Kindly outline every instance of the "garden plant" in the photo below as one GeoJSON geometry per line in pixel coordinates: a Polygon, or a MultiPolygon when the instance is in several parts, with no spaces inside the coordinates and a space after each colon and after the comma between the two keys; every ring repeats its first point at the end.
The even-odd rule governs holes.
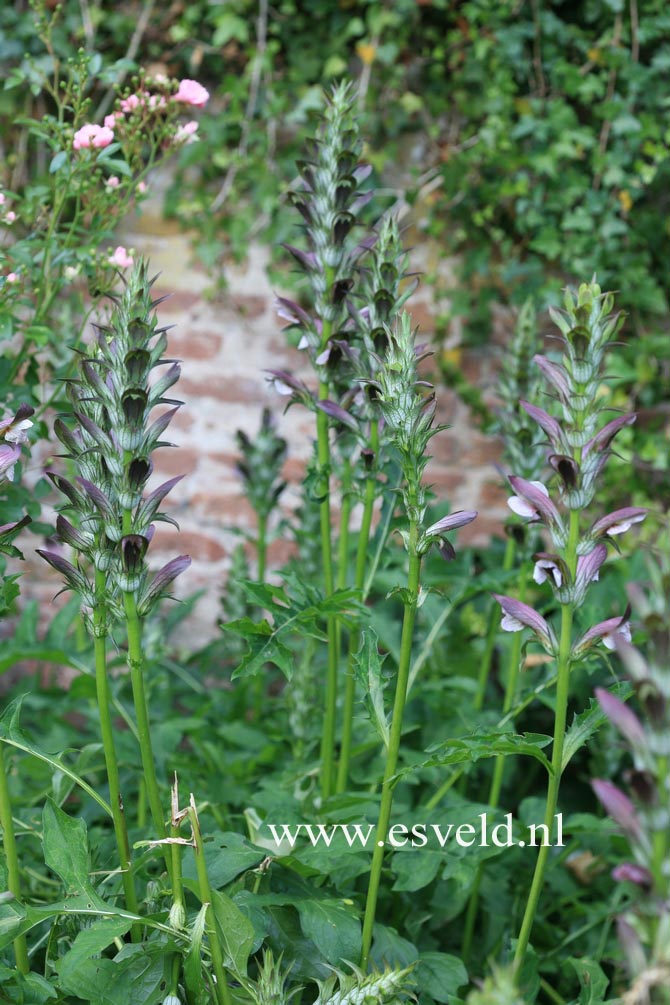
{"type": "MultiPolygon", "coordinates": [[[[122,10],[103,23],[100,9],[38,2],[0,15],[15,40],[6,94],[23,93],[0,195],[0,1002],[123,1005],[670,1005],[669,530],[657,422],[664,400],[650,375],[665,367],[653,326],[665,309],[656,249],[647,242],[644,197],[662,171],[663,134],[649,120],[668,46],[655,49],[664,18],[652,2],[590,5],[583,17],[531,2],[515,34],[516,4],[332,5],[359,62],[352,81],[337,41],[329,68],[305,93],[289,140],[294,163],[273,203],[271,172],[258,166],[261,107],[266,140],[270,121],[281,119],[273,61],[284,60],[287,94],[297,86],[292,47],[308,34],[301,5],[206,5],[231,64],[251,47],[246,104],[239,83],[217,107],[204,43],[198,61],[190,50],[200,28],[191,9],[165,15],[174,46],[171,64],[140,68],[137,51],[157,63],[153,4],[143,6],[126,52],[105,34],[125,24],[122,10]],[[236,468],[255,525],[232,555],[214,639],[202,643],[188,629],[197,599],[187,583],[191,558],[179,553],[159,568],[152,557],[165,523],[180,541],[169,493],[189,475],[156,480],[156,450],[184,456],[169,439],[185,406],[178,397],[182,361],[173,358],[162,287],[148,259],[115,239],[116,224],[143,201],[161,160],[179,157],[181,213],[190,197],[202,260],[241,238],[226,208],[240,199],[239,228],[265,197],[278,262],[284,261],[276,325],[295,349],[296,371],[270,366],[264,374],[275,408],[264,408],[255,428],[236,430],[236,468]],[[448,204],[461,243],[464,303],[477,294],[468,282],[485,257],[519,306],[510,316],[494,399],[455,375],[433,333],[411,317],[419,277],[412,273],[403,215],[413,195],[388,199],[380,137],[389,128],[373,111],[385,83],[398,98],[398,134],[433,106],[409,89],[410,68],[394,62],[420,9],[419,54],[444,45],[460,115],[471,87],[493,66],[491,90],[472,108],[454,163],[468,165],[469,191],[448,204]],[[460,507],[430,483],[431,458],[447,428],[440,422],[443,374],[474,405],[495,448],[509,513],[497,536],[475,545],[458,542],[485,514],[460,507]],[[300,409],[310,425],[312,454],[298,488],[299,503],[286,503],[291,441],[282,434],[282,409],[300,409]],[[541,169],[517,130],[486,163],[514,104],[518,77],[532,75],[526,125],[556,161],[541,169]],[[573,106],[606,88],[608,125],[577,124],[573,106]],[[38,603],[20,596],[43,568],[60,583],[38,603]],[[582,51],[592,65],[571,77],[562,41],[582,51]],[[570,160],[570,200],[553,185],[561,158],[570,160]],[[531,62],[512,79],[510,58],[527,40],[531,62]],[[585,157],[572,159],[558,144],[573,130],[585,157]],[[603,55],[606,35],[613,50],[629,43],[631,65],[603,55]],[[501,162],[507,189],[488,193],[501,162]],[[638,434],[636,404],[653,412],[638,434]],[[601,243],[582,240],[587,216],[601,243]],[[612,39],[601,25],[606,7],[613,16],[612,39]],[[617,260],[618,220],[628,256],[617,260]],[[477,235],[461,231],[473,208],[477,235]],[[274,562],[272,544],[282,540],[285,558],[274,562]],[[212,193],[212,166],[226,171],[212,193]],[[649,368],[629,370],[636,351],[649,368]],[[616,208],[600,198],[618,188],[616,208]],[[642,219],[628,218],[636,197],[642,219]],[[631,128],[631,144],[613,142],[631,128]]],[[[446,187],[455,164],[442,159],[446,187]]]]}

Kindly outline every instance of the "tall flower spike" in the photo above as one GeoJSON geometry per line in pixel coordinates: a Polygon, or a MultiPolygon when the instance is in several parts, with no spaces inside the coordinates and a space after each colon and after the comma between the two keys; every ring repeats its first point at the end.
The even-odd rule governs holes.
{"type": "MultiPolygon", "coordinates": [[[[603,293],[595,282],[581,285],[576,293],[565,293],[565,312],[552,312],[552,318],[560,329],[563,354],[559,363],[537,354],[535,362],[550,386],[550,396],[559,406],[561,419],[526,399],[520,405],[548,439],[551,449],[548,460],[556,475],[550,491],[541,483],[512,476],[509,481],[516,493],[508,502],[515,513],[546,526],[554,546],[537,554],[533,579],[540,585],[548,583],[561,606],[560,638],[546,645],[551,628],[533,609],[508,598],[498,598],[504,610],[503,628],[515,631],[527,625],[557,659],[556,703],[552,757],[553,775],[547,786],[545,821],[550,829],[558,804],[561,777],[571,668],[598,643],[613,650],[618,640],[631,638],[626,616],[607,619],[587,630],[575,643],[573,639],[574,616],[592,582],[597,579],[607,551],[601,538],[618,534],[643,518],[644,511],[628,508],[596,521],[589,531],[584,525],[584,515],[595,494],[598,478],[609,455],[614,436],[634,421],[633,415],[602,422],[599,391],[604,354],[623,319],[611,313],[612,297],[603,293]]],[[[537,858],[534,877],[515,953],[515,967],[521,967],[528,947],[546,867],[546,853],[542,850],[537,858]]]]}
{"type": "Polygon", "coordinates": [[[372,169],[359,163],[360,144],[355,113],[355,92],[351,85],[343,84],[335,87],[330,95],[316,136],[309,145],[309,158],[298,163],[303,188],[291,192],[291,200],[303,217],[308,250],[285,245],[311,286],[315,311],[313,318],[290,302],[280,304],[301,331],[304,346],[308,347],[314,364],[322,377],[326,377],[330,340],[344,329],[349,312],[348,297],[354,283],[354,266],[366,246],[351,241],[351,232],[356,225],[357,215],[370,196],[360,190],[372,169]]]}
{"type": "MultiPolygon", "coordinates": [[[[141,591],[146,581],[145,557],[155,521],[174,522],[159,510],[160,503],[180,478],[171,479],[144,497],[144,489],[152,471],[151,455],[180,404],[163,397],[179,376],[179,365],[162,357],[166,346],[165,328],[158,328],[146,264],[142,262],[133,269],[106,329],[99,328],[89,355],[81,357],[78,377],[70,382],[68,391],[72,407],[69,424],[65,417],[57,419],[54,429],[80,473],[76,487],[55,474],[51,478],[68,499],[68,508],[77,518],[77,526],[59,517],[59,533],[79,555],[78,562],[84,566],[89,563],[107,576],[107,604],[121,614],[114,592],[141,591]],[[155,406],[174,405],[152,421],[155,406]]],[[[144,608],[159,597],[155,583],[144,591],[144,608]]]]}
{"type": "Polygon", "coordinates": [[[543,444],[539,442],[535,425],[521,406],[522,399],[535,398],[539,390],[539,377],[532,365],[532,359],[539,342],[536,311],[530,297],[521,308],[510,343],[504,356],[498,386],[501,405],[496,411],[497,421],[492,431],[499,433],[503,439],[505,447],[505,461],[511,470],[531,482],[538,478],[545,463],[545,452],[543,444]]]}

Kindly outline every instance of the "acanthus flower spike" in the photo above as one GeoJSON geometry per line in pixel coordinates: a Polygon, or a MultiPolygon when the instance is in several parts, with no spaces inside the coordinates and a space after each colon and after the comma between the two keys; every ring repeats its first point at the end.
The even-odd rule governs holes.
{"type": "Polygon", "coordinates": [[[556,639],[552,629],[545,619],[532,608],[524,603],[508,596],[492,594],[501,607],[503,612],[501,627],[504,631],[513,632],[521,631],[525,628],[530,628],[548,652],[555,653],[557,645],[556,639]]]}

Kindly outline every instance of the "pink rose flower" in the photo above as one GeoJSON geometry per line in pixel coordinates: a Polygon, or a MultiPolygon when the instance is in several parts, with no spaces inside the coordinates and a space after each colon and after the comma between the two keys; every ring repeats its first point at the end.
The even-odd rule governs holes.
{"type": "Polygon", "coordinates": [[[106,184],[106,188],[111,189],[109,190],[116,189],[120,184],[120,179],[116,176],[112,176],[107,179],[106,184]]]}
{"type": "Polygon", "coordinates": [[[5,201],[5,197],[4,193],[0,193],[0,206],[4,205],[5,201]]]}
{"type": "Polygon", "coordinates": [[[147,192],[148,188],[147,183],[144,181],[140,181],[137,186],[137,190],[139,194],[144,194],[147,192]]]}
{"type": "Polygon", "coordinates": [[[189,121],[189,122],[178,127],[174,136],[174,143],[179,144],[183,143],[186,144],[195,142],[197,138],[198,123],[195,121],[189,121]]]}
{"type": "Polygon", "coordinates": [[[6,277],[6,282],[11,284],[17,282],[19,277],[16,272],[9,272],[6,277]]]}
{"type": "Polygon", "coordinates": [[[114,129],[116,124],[117,118],[122,118],[121,113],[111,113],[106,115],[104,119],[104,126],[110,129],[114,129]]]}
{"type": "Polygon", "coordinates": [[[16,213],[11,210],[6,213],[4,218],[4,222],[9,225],[13,224],[16,221],[17,217],[16,213]]]}
{"type": "Polygon", "coordinates": [[[134,259],[132,255],[128,253],[124,246],[117,246],[113,254],[108,259],[109,264],[113,265],[119,268],[126,268],[131,267],[134,263],[134,259]]]}
{"type": "Polygon", "coordinates": [[[102,127],[94,124],[86,124],[74,134],[73,147],[76,150],[93,147],[96,148],[104,148],[111,144],[114,138],[114,134],[112,129],[106,125],[102,127]]]}
{"type": "Polygon", "coordinates": [[[178,90],[174,96],[174,100],[197,107],[204,107],[209,98],[209,92],[200,84],[194,80],[184,79],[180,81],[178,90]]]}
{"type": "Polygon", "coordinates": [[[138,108],[142,104],[144,103],[144,98],[136,94],[131,94],[125,99],[121,100],[120,105],[122,112],[131,112],[138,108]]]}

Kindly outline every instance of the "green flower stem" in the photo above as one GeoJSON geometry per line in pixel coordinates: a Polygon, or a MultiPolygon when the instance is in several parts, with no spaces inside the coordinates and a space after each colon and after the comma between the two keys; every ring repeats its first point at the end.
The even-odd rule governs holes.
{"type": "MultiPolygon", "coordinates": [[[[165,838],[167,833],[155,768],[155,763],[152,746],[150,724],[144,684],[144,660],[142,642],[142,625],[137,609],[136,597],[134,591],[123,591],[123,597],[128,645],[127,661],[130,670],[132,690],[143,771],[143,779],[154,828],[159,839],[165,838]]],[[[132,534],[133,515],[131,509],[124,509],[123,514],[122,527],[124,535],[132,534]]],[[[172,862],[169,848],[163,846],[167,872],[171,875],[172,862]]],[[[130,456],[126,451],[125,460],[127,464],[130,456]]]]}
{"type": "Polygon", "coordinates": [[[257,564],[257,578],[259,582],[264,583],[265,581],[267,550],[267,514],[258,514],[258,522],[256,546],[257,564]]]}
{"type": "Polygon", "coordinates": [[[396,771],[401,739],[403,718],[411,659],[413,635],[419,593],[421,558],[416,552],[419,530],[418,523],[414,519],[410,524],[408,548],[409,554],[409,565],[407,589],[404,611],[396,689],[381,797],[380,808],[363,924],[361,967],[367,969],[371,945],[385,846],[391,814],[393,794],[393,781],[396,771]]]}
{"type": "MultiPolygon", "coordinates": [[[[670,877],[665,867],[670,855],[670,834],[667,827],[659,827],[653,832],[652,841],[652,857],[651,868],[655,889],[663,902],[667,902],[670,892],[670,877]]],[[[668,777],[668,756],[660,755],[657,759],[656,778],[660,792],[668,777]]]]}
{"type": "MultiPolygon", "coordinates": [[[[12,813],[12,808],[4,755],[4,745],[0,740],[0,825],[2,826],[3,844],[8,877],[8,889],[17,900],[21,900],[21,889],[19,869],[19,862],[12,813]]],[[[25,935],[19,935],[13,941],[14,954],[18,970],[25,975],[30,971],[26,939],[25,935]]]]}
{"type": "MultiPolygon", "coordinates": [[[[153,825],[158,838],[163,839],[166,835],[165,820],[157,781],[144,683],[143,668],[142,631],[134,593],[129,591],[123,591],[128,641],[128,660],[142,762],[143,773],[153,825]]],[[[171,873],[171,856],[167,849],[165,854],[168,873],[171,873]]]]}
{"type": "MultiPolygon", "coordinates": [[[[470,956],[479,900],[479,891],[484,872],[483,862],[478,868],[473,885],[465,918],[462,951],[463,960],[467,964],[470,956]]],[[[507,679],[502,711],[505,716],[512,708],[516,692],[521,655],[522,633],[518,632],[513,635],[509,654],[507,679]]],[[[493,810],[497,809],[501,792],[505,765],[505,755],[498,755],[495,759],[493,772],[487,802],[488,807],[493,810]]],[[[523,603],[526,597],[528,565],[523,565],[520,575],[518,599],[523,603]]]]}
{"type": "MultiPolygon", "coordinates": [[[[347,784],[351,754],[356,683],[354,673],[354,657],[360,646],[360,631],[354,631],[351,635],[349,645],[348,666],[344,698],[342,737],[336,789],[337,793],[344,792],[347,784]]],[[[377,480],[373,474],[365,481],[363,512],[361,525],[358,538],[355,571],[355,588],[364,592],[366,567],[373,511],[377,488],[377,480]]],[[[370,446],[374,453],[376,461],[379,448],[378,420],[372,420],[370,432],[370,446]]]]}
{"type": "MultiPolygon", "coordinates": [[[[343,589],[347,587],[348,575],[349,528],[352,505],[351,485],[352,481],[352,467],[349,459],[344,457],[342,466],[341,485],[342,495],[339,526],[337,566],[337,575],[335,583],[336,589],[343,589]]],[[[336,648],[337,664],[339,668],[342,648],[342,626],[339,619],[336,623],[336,648]]]]}
{"type": "MultiPolygon", "coordinates": [[[[96,690],[99,719],[110,795],[110,802],[117,847],[122,873],[122,878],[127,910],[135,914],[138,914],[138,905],[131,865],[130,847],[120,787],[118,765],[114,741],[114,732],[110,708],[111,704],[109,684],[107,674],[106,631],[106,613],[102,603],[97,603],[93,611],[93,626],[96,690]]],[[[105,573],[95,570],[95,591],[97,600],[105,593],[105,573]]],[[[133,941],[139,940],[139,931],[134,925],[132,933],[133,941]]]]}
{"type": "MultiPolygon", "coordinates": [[[[515,953],[514,964],[517,976],[523,966],[537,909],[543,886],[546,867],[549,854],[562,772],[563,749],[565,737],[569,691],[573,614],[573,604],[562,604],[560,636],[558,657],[553,749],[551,766],[552,772],[548,781],[544,823],[550,839],[540,847],[515,953]]],[[[579,537],[579,512],[571,509],[568,541],[565,558],[573,582],[577,563],[577,548],[579,537]]]]}
{"type": "Polygon", "coordinates": [[[232,1005],[232,1000],[226,979],[221,948],[216,928],[216,923],[212,903],[212,893],[206,867],[202,837],[196,809],[192,802],[189,812],[189,817],[193,833],[194,847],[200,897],[202,904],[206,906],[206,928],[208,936],[214,974],[216,981],[216,997],[217,1005],[232,1005]]]}
{"type": "MultiPolygon", "coordinates": [[[[492,603],[489,611],[485,644],[480,663],[477,688],[474,700],[474,710],[479,711],[483,708],[490,671],[495,642],[498,634],[499,616],[498,605],[492,603]]],[[[515,541],[511,534],[507,537],[502,568],[503,572],[508,572],[513,568],[515,553],[515,541]]]]}
{"type": "MultiPolygon", "coordinates": [[[[338,671],[337,646],[337,619],[331,615],[326,619],[327,643],[328,648],[324,719],[322,728],[321,749],[322,772],[321,776],[322,796],[328,799],[333,789],[335,762],[335,747],[338,671]]],[[[320,481],[319,490],[321,495],[320,510],[321,555],[323,570],[324,592],[326,599],[334,593],[334,578],[331,530],[330,477],[331,465],[328,416],[320,409],[316,409],[317,455],[320,481]]],[[[322,317],[321,348],[325,350],[332,333],[332,320],[322,317]]],[[[327,381],[319,378],[318,399],[322,401],[330,398],[330,390],[327,381]]],[[[330,267],[325,270],[326,289],[330,294],[335,280],[335,270],[330,267]]]]}

